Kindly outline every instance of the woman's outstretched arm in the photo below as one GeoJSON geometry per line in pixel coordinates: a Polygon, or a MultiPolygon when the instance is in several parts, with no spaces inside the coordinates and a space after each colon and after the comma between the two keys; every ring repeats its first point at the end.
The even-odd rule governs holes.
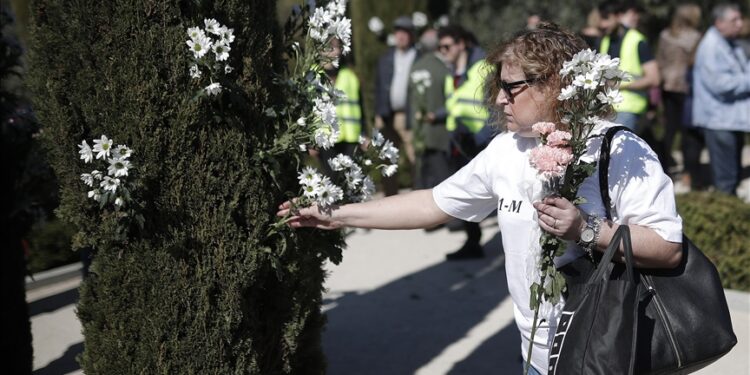
{"type": "MultiPolygon", "coordinates": [[[[431,189],[414,191],[371,201],[334,207],[330,211],[321,210],[316,206],[301,208],[289,216],[288,223],[291,227],[314,227],[324,229],[335,229],[343,227],[352,227],[382,229],[406,229],[429,228],[449,221],[452,217],[441,210],[434,201],[431,189]]],[[[283,217],[290,215],[291,203],[286,201],[279,208],[277,216],[283,217]]]]}

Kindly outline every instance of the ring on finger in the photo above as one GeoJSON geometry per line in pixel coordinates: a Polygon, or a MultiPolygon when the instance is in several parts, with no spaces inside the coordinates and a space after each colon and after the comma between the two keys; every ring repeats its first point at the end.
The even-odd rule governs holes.
{"type": "Polygon", "coordinates": [[[555,217],[553,224],[553,229],[557,229],[557,224],[556,226],[557,222],[557,220],[555,217]]]}

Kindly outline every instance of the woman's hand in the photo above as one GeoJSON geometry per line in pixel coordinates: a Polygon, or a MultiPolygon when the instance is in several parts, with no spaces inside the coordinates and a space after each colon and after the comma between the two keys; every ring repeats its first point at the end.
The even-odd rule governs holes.
{"type": "Polygon", "coordinates": [[[286,224],[293,228],[308,227],[312,227],[329,230],[341,228],[343,223],[334,219],[331,214],[335,207],[327,211],[320,210],[318,206],[314,205],[310,207],[300,208],[293,206],[292,202],[287,201],[280,205],[277,214],[278,217],[287,217],[286,224]]]}
{"type": "Polygon", "coordinates": [[[541,228],[547,232],[552,234],[565,240],[578,241],[582,230],[585,224],[583,216],[578,208],[565,198],[557,197],[548,197],[539,202],[532,203],[537,212],[538,220],[541,228]]]}

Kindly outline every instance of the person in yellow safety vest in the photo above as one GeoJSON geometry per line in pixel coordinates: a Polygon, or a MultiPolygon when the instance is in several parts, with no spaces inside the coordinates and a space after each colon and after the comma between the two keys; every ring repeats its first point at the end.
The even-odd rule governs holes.
{"type": "MultiPolygon", "coordinates": [[[[439,50],[445,62],[451,66],[452,74],[445,78],[444,87],[446,99],[444,108],[426,116],[428,122],[445,121],[447,130],[451,132],[451,156],[456,171],[466,164],[488,144],[494,134],[490,126],[486,126],[489,119],[489,115],[486,105],[487,92],[484,88],[484,82],[491,69],[484,59],[485,53],[478,47],[472,35],[458,25],[449,25],[438,30],[439,50]]],[[[467,234],[467,242],[455,252],[446,255],[447,260],[458,260],[484,257],[484,253],[481,244],[481,230],[478,223],[464,222],[463,227],[467,234]]]]}
{"type": "MultiPolygon", "coordinates": [[[[328,160],[340,154],[352,156],[359,145],[359,139],[363,132],[363,124],[364,118],[360,82],[352,68],[345,66],[337,67],[329,62],[323,65],[323,69],[334,84],[335,88],[344,92],[345,96],[339,99],[336,107],[336,111],[339,124],[339,138],[332,148],[318,150],[320,165],[324,173],[329,176],[334,175],[328,162],[328,160]]],[[[341,54],[341,44],[339,40],[334,38],[330,43],[329,48],[326,52],[328,58],[338,58],[341,54]]]]}
{"type": "MultiPolygon", "coordinates": [[[[620,58],[620,69],[632,75],[632,80],[621,85],[622,102],[616,105],[617,117],[615,122],[623,125],[635,131],[642,116],[648,109],[648,90],[659,85],[659,74],[658,67],[645,36],[637,30],[624,25],[621,18],[629,12],[637,12],[637,7],[631,3],[622,5],[611,1],[606,1],[597,7],[601,16],[599,27],[603,35],[598,47],[598,52],[607,54],[614,58],[620,58]]],[[[627,16],[629,20],[634,17],[627,16]]]]}

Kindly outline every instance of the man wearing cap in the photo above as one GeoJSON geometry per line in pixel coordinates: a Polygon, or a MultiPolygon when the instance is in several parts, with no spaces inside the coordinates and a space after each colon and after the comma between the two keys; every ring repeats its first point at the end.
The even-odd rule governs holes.
{"type": "MultiPolygon", "coordinates": [[[[395,45],[382,55],[378,61],[376,82],[375,103],[376,115],[375,124],[378,129],[382,129],[384,137],[392,141],[396,147],[403,148],[410,164],[414,163],[415,158],[408,121],[408,85],[411,66],[418,56],[417,50],[413,47],[413,38],[414,26],[410,18],[406,16],[400,16],[394,23],[394,37],[395,45]]],[[[398,193],[398,176],[384,178],[384,189],[386,195],[394,195],[398,193]]]]}

